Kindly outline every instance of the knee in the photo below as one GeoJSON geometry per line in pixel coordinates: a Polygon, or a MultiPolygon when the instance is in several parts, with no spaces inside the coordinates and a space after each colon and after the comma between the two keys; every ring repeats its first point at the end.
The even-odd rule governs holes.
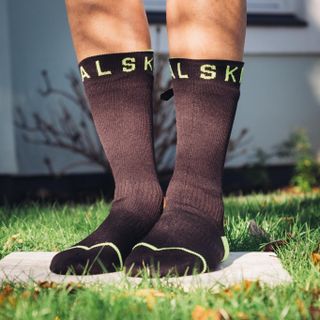
{"type": "Polygon", "coordinates": [[[184,1],[172,0],[167,0],[167,25],[168,29],[182,29],[189,26],[195,21],[197,13],[195,9],[186,4],[184,1]]]}
{"type": "Polygon", "coordinates": [[[89,13],[93,13],[108,14],[114,16],[134,16],[139,10],[139,14],[142,7],[140,0],[116,0],[118,1],[110,0],[65,0],[66,6],[69,9],[83,10],[85,12],[89,13]]]}

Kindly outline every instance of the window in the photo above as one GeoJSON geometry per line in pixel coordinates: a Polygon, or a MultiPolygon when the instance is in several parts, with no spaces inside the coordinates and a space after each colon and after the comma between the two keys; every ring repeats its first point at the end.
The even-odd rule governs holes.
{"type": "Polygon", "coordinates": [[[144,0],[146,10],[152,12],[165,12],[166,5],[166,1],[164,0],[144,0]]]}
{"type": "Polygon", "coordinates": [[[297,9],[297,1],[295,0],[249,0],[247,1],[248,9],[248,13],[259,14],[295,14],[297,9]]]}
{"type": "Polygon", "coordinates": [[[281,26],[304,26],[307,24],[301,18],[303,11],[303,0],[247,0],[248,12],[248,25],[258,25],[281,26]]]}
{"type": "MultiPolygon", "coordinates": [[[[289,26],[303,26],[307,24],[300,18],[303,10],[303,4],[305,0],[247,0],[248,10],[248,25],[289,26]]],[[[165,23],[165,14],[166,0],[144,0],[146,10],[147,10],[149,21],[152,23],[165,23]]]]}

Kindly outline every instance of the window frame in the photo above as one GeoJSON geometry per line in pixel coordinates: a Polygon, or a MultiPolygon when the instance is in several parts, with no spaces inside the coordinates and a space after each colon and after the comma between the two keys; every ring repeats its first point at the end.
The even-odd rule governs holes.
{"type": "MultiPolygon", "coordinates": [[[[264,26],[269,27],[276,26],[291,27],[303,27],[307,26],[307,22],[301,17],[301,0],[248,0],[248,7],[247,22],[248,26],[264,26]],[[261,9],[258,8],[260,4],[261,9]]],[[[162,24],[166,22],[165,11],[165,0],[144,0],[146,10],[149,23],[152,24],[162,24]]]]}
{"type": "Polygon", "coordinates": [[[247,3],[248,13],[253,14],[296,14],[298,10],[297,1],[298,0],[247,0],[247,3]]]}

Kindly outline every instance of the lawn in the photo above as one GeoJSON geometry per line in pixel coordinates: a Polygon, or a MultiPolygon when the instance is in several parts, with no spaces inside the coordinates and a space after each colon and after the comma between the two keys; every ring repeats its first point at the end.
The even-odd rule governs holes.
{"type": "MultiPolygon", "coordinates": [[[[316,250],[320,241],[320,194],[290,195],[281,193],[266,195],[255,195],[225,198],[226,214],[226,230],[232,251],[262,250],[262,244],[272,240],[286,240],[285,243],[281,242],[277,252],[284,266],[292,276],[294,283],[272,289],[257,283],[246,282],[229,288],[222,288],[220,292],[203,289],[187,292],[159,281],[151,283],[146,277],[138,287],[124,282],[120,286],[108,285],[78,286],[74,284],[56,285],[51,283],[33,284],[22,286],[11,284],[0,285],[0,319],[50,319],[54,320],[75,319],[191,319],[195,320],[216,319],[320,319],[320,282],[319,263],[311,260],[312,252],[316,250]],[[248,231],[248,225],[252,219],[266,231],[267,235],[259,236],[248,231]]],[[[0,207],[0,258],[14,251],[56,251],[75,243],[95,228],[108,212],[110,205],[102,201],[89,205],[45,205],[33,204],[12,208],[0,207]]]]}

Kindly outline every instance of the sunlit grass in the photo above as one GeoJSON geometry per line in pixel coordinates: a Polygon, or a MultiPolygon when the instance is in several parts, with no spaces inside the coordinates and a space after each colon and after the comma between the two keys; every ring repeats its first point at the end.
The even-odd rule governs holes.
{"type": "MultiPolygon", "coordinates": [[[[283,264],[293,278],[293,283],[272,289],[255,283],[249,283],[216,292],[206,289],[198,289],[189,293],[160,281],[151,282],[146,277],[139,286],[130,285],[125,281],[119,285],[98,285],[76,288],[46,284],[41,286],[34,284],[24,286],[3,284],[0,288],[0,319],[168,319],[213,319],[215,315],[221,319],[228,316],[233,319],[313,319],[319,319],[320,315],[316,313],[320,305],[320,277],[319,268],[313,264],[310,257],[320,241],[320,195],[294,196],[279,194],[232,197],[225,199],[226,211],[226,232],[229,239],[232,251],[261,250],[262,243],[270,240],[289,239],[287,245],[280,247],[278,254],[283,264]],[[252,219],[268,233],[268,239],[257,238],[248,232],[248,224],[252,219]]],[[[46,206],[35,204],[13,208],[0,208],[0,258],[14,251],[58,251],[78,241],[89,233],[105,218],[110,206],[102,201],[89,205],[54,205],[46,206]]]]}

